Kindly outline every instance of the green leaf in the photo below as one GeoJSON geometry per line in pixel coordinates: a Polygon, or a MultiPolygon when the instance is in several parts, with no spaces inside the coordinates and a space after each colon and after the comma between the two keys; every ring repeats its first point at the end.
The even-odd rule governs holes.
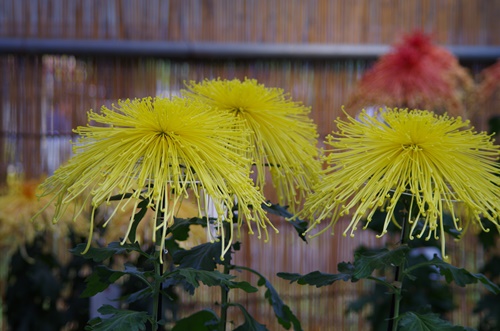
{"type": "Polygon", "coordinates": [[[484,275],[480,273],[474,274],[470,272],[463,268],[458,268],[452,265],[447,263],[435,256],[433,259],[427,262],[420,263],[418,266],[433,265],[439,268],[440,274],[444,276],[447,282],[450,283],[453,281],[459,286],[464,287],[468,284],[473,284],[479,282],[486,288],[490,291],[495,294],[500,294],[500,287],[496,284],[491,281],[484,275]]]}
{"type": "Polygon", "coordinates": [[[261,324],[255,320],[241,304],[237,304],[233,303],[234,304],[229,304],[229,306],[235,306],[239,308],[242,312],[244,316],[244,323],[232,331],[269,331],[266,327],[265,325],[261,324]]]}
{"type": "Polygon", "coordinates": [[[440,319],[438,314],[428,313],[424,314],[420,314],[412,312],[407,312],[399,317],[399,326],[398,330],[403,331],[433,331],[437,330],[442,331],[461,331],[472,330],[472,329],[461,327],[463,326],[455,326],[449,323],[448,321],[440,319]]]}
{"type": "Polygon", "coordinates": [[[190,268],[184,268],[176,270],[177,275],[172,276],[176,278],[181,277],[184,279],[190,284],[198,288],[200,282],[208,286],[219,286],[222,284],[228,284],[235,276],[223,274],[216,270],[214,271],[201,270],[190,268]]]}
{"type": "Polygon", "coordinates": [[[401,265],[405,262],[406,256],[409,250],[409,247],[405,245],[401,245],[392,250],[385,248],[368,250],[363,248],[360,249],[355,252],[355,257],[353,279],[360,279],[370,277],[374,270],[401,265]]]}
{"type": "Polygon", "coordinates": [[[131,251],[136,251],[142,254],[144,254],[138,243],[126,243],[122,244],[118,242],[112,242],[106,247],[90,247],[88,251],[84,255],[83,253],[86,247],[86,243],[79,244],[74,248],[69,251],[75,255],[80,255],[87,259],[91,259],[95,262],[101,262],[111,257],[116,254],[120,254],[127,253],[131,251]]]}
{"type": "Polygon", "coordinates": [[[113,315],[104,319],[100,318],[92,319],[84,330],[107,331],[125,330],[130,331],[142,331],[146,330],[146,325],[148,321],[148,314],[145,312],[139,312],[128,310],[118,309],[108,305],[104,305],[97,310],[104,315],[113,315]]]}
{"type": "Polygon", "coordinates": [[[101,292],[108,288],[111,284],[115,283],[118,279],[127,274],[132,275],[141,279],[146,283],[149,283],[147,279],[150,276],[154,274],[150,271],[146,271],[146,272],[138,270],[137,268],[131,265],[125,265],[125,270],[121,271],[111,269],[105,266],[97,266],[86,280],[87,286],[80,296],[85,297],[89,297],[101,292]]]}
{"type": "Polygon", "coordinates": [[[217,330],[219,321],[218,317],[212,310],[204,309],[193,314],[185,318],[178,320],[175,325],[170,331],[187,331],[185,330],[213,331],[217,330]]]}
{"type": "Polygon", "coordinates": [[[300,322],[287,305],[284,304],[277,292],[270,282],[259,274],[260,276],[258,281],[258,285],[260,286],[264,285],[267,289],[265,293],[265,297],[272,306],[279,323],[288,330],[293,324],[293,330],[298,331],[302,330],[300,322]]]}
{"type": "Polygon", "coordinates": [[[173,239],[180,241],[184,241],[188,239],[189,235],[189,230],[191,225],[200,225],[206,227],[207,223],[206,217],[202,218],[196,217],[192,217],[194,218],[186,219],[178,218],[174,218],[174,224],[168,228],[168,233],[172,233],[173,239]]]}
{"type": "Polygon", "coordinates": [[[86,280],[87,286],[83,292],[82,291],[81,297],[90,297],[105,290],[112,284],[127,273],[122,271],[118,271],[110,269],[104,266],[97,266],[86,280]]]}
{"type": "MultiPolygon", "coordinates": [[[[181,282],[185,282],[195,288],[199,287],[200,282],[208,286],[223,286],[232,289],[241,289],[248,293],[253,293],[258,291],[258,289],[254,287],[249,283],[245,281],[238,282],[231,280],[237,277],[227,274],[223,274],[216,270],[213,271],[201,270],[190,268],[184,268],[182,269],[178,269],[164,276],[181,282]]],[[[193,290],[186,289],[192,294],[193,294],[193,290]]]]}
{"type": "MultiPolygon", "coordinates": [[[[383,211],[378,208],[374,213],[370,222],[366,224],[367,228],[377,233],[381,233],[385,227],[385,223],[387,215],[387,211],[383,211]]],[[[406,209],[406,205],[404,201],[405,197],[401,197],[396,203],[394,210],[401,211],[406,209]]],[[[394,233],[401,234],[401,229],[392,222],[390,222],[386,229],[390,233],[394,233]]]]}
{"type": "Polygon", "coordinates": [[[390,251],[386,248],[369,250],[362,248],[355,252],[355,260],[354,264],[343,262],[338,264],[339,274],[329,274],[316,271],[304,275],[288,273],[278,273],[279,277],[289,280],[292,282],[297,281],[298,284],[305,285],[314,285],[317,287],[327,286],[339,280],[356,282],[361,279],[370,277],[374,270],[403,264],[405,260],[406,254],[409,250],[408,246],[402,245],[390,251]]]}
{"type": "MultiPolygon", "coordinates": [[[[458,239],[459,238],[463,235],[462,231],[457,230],[455,226],[455,222],[453,221],[453,217],[449,214],[445,213],[446,214],[443,214],[443,231],[458,239]]],[[[418,223],[421,224],[421,222],[418,223]]]]}
{"type": "Polygon", "coordinates": [[[69,250],[72,254],[76,255],[80,255],[85,258],[87,259],[91,259],[95,262],[101,262],[115,255],[116,251],[113,249],[108,249],[107,247],[103,248],[100,248],[90,247],[88,251],[84,254],[83,253],[86,247],[86,243],[80,243],[82,244],[78,244],[75,248],[69,250]]]}
{"type": "Polygon", "coordinates": [[[150,283],[149,278],[152,277],[156,276],[155,272],[151,270],[150,271],[146,271],[139,269],[135,266],[128,263],[124,265],[124,271],[126,274],[134,276],[141,279],[146,283],[150,283]]]}
{"type": "Polygon", "coordinates": [[[128,199],[132,197],[133,195],[133,193],[124,193],[126,194],[121,194],[115,195],[109,198],[109,201],[119,201],[124,199],[128,199]]]}
{"type": "Polygon", "coordinates": [[[165,250],[172,256],[178,251],[184,251],[187,249],[185,249],[180,246],[178,241],[172,236],[168,236],[164,241],[165,246],[165,250]]]}
{"type": "Polygon", "coordinates": [[[212,243],[205,243],[192,248],[188,250],[177,251],[173,253],[173,258],[174,264],[178,264],[178,268],[192,268],[202,270],[212,270],[216,269],[217,265],[222,263],[220,259],[220,255],[222,250],[222,246],[220,241],[212,243]]]}
{"type": "MultiPolygon", "coordinates": [[[[117,252],[117,254],[124,253],[122,252],[128,253],[132,251],[140,253],[144,253],[144,252],[141,247],[141,245],[137,242],[132,243],[128,243],[126,242],[122,244],[121,242],[111,242],[108,246],[109,249],[115,249],[117,252]]],[[[148,254],[144,254],[142,255],[149,256],[148,254]]]]}
{"type": "Polygon", "coordinates": [[[136,231],[139,224],[142,220],[146,214],[148,210],[149,199],[144,199],[136,206],[141,209],[134,215],[133,221],[130,232],[129,233],[128,240],[133,243],[137,242],[136,241],[136,231]]]}
{"type": "MultiPolygon", "coordinates": [[[[278,273],[277,276],[281,278],[290,280],[292,284],[295,280],[299,285],[313,285],[317,287],[328,286],[339,280],[345,281],[349,281],[352,277],[352,273],[345,273],[333,274],[323,273],[319,271],[313,271],[313,272],[303,275],[292,273],[278,273]]],[[[353,268],[353,264],[349,264],[353,268]]]]}
{"type": "Polygon", "coordinates": [[[269,213],[277,215],[285,218],[293,225],[299,236],[303,241],[307,242],[306,238],[305,233],[308,227],[308,222],[307,222],[296,217],[291,213],[287,209],[287,207],[280,206],[279,204],[273,204],[269,202],[262,204],[262,208],[269,213]]]}
{"type": "Polygon", "coordinates": [[[123,301],[128,304],[134,302],[147,298],[152,296],[152,289],[149,287],[145,287],[145,288],[130,294],[123,297],[123,301]]]}

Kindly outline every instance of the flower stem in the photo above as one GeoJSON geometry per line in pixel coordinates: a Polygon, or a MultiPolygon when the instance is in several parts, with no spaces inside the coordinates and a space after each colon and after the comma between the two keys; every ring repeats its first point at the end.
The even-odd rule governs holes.
{"type": "MultiPolygon", "coordinates": [[[[394,291],[391,300],[390,312],[389,316],[388,325],[388,331],[397,331],[398,327],[398,321],[400,306],[400,302],[402,298],[402,289],[404,274],[404,270],[406,261],[404,261],[400,265],[395,266],[394,285],[394,291]]],[[[402,216],[402,224],[400,245],[405,244],[406,239],[408,235],[409,227],[407,223],[407,216],[406,216],[409,212],[407,208],[408,205],[406,199],[404,202],[404,208],[401,212],[402,216]]]]}
{"type": "MultiPolygon", "coordinates": [[[[221,305],[220,318],[219,331],[226,331],[227,317],[227,311],[229,306],[228,301],[229,289],[228,287],[221,285],[221,305]]],[[[225,254],[223,264],[223,274],[229,275],[232,268],[230,251],[225,254]]],[[[228,233],[231,225],[226,222],[223,225],[225,233],[228,233]]]]}
{"type": "MultiPolygon", "coordinates": [[[[223,286],[221,286],[221,307],[220,320],[220,324],[219,331],[225,331],[226,329],[227,319],[228,299],[229,289],[223,286]]],[[[229,274],[230,268],[229,264],[228,263],[224,263],[223,272],[223,274],[229,274]]]]}
{"type": "MultiPolygon", "coordinates": [[[[156,240],[153,263],[154,263],[154,273],[155,275],[153,281],[153,298],[152,321],[152,331],[158,331],[159,323],[163,317],[162,296],[162,284],[163,286],[162,277],[163,266],[162,261],[162,249],[163,245],[157,240],[164,240],[162,231],[160,226],[158,227],[156,235],[156,240]]],[[[157,211],[157,225],[163,222],[163,218],[165,217],[165,213],[161,211],[157,211]]]]}
{"type": "Polygon", "coordinates": [[[399,285],[394,286],[394,292],[392,295],[391,304],[391,308],[389,320],[389,324],[387,330],[390,331],[397,331],[398,327],[398,322],[397,320],[399,316],[399,308],[401,300],[402,279],[400,270],[398,265],[395,273],[396,277],[396,281],[399,285]]]}
{"type": "Polygon", "coordinates": [[[152,321],[152,331],[158,330],[159,321],[161,320],[162,316],[162,299],[161,295],[162,287],[162,283],[161,279],[162,273],[162,266],[160,260],[160,256],[161,252],[159,246],[156,246],[154,264],[154,269],[156,277],[153,284],[153,298],[152,321]]]}

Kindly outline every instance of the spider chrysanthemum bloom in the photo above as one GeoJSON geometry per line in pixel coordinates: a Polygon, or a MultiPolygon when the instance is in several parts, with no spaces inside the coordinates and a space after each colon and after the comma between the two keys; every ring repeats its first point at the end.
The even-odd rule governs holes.
{"type": "Polygon", "coordinates": [[[402,41],[397,43],[390,52],[382,56],[361,78],[350,97],[346,109],[356,111],[365,107],[393,105],[400,107],[427,109],[442,113],[446,112],[455,116],[466,114],[464,105],[472,94],[474,86],[473,78],[465,68],[460,65],[458,60],[453,54],[443,47],[434,44],[429,36],[418,31],[404,37],[402,41]]]}
{"type": "Polygon", "coordinates": [[[309,117],[310,109],[301,103],[294,101],[280,88],[269,88],[259,83],[254,79],[246,79],[242,81],[238,79],[228,80],[217,79],[189,83],[183,94],[188,97],[200,100],[210,106],[228,113],[241,120],[250,130],[249,142],[252,147],[249,156],[256,168],[256,186],[263,190],[266,183],[266,168],[269,169],[278,198],[278,202],[283,205],[288,205],[293,212],[310,191],[320,169],[320,164],[318,160],[317,137],[316,127],[309,117]]]}
{"type": "Polygon", "coordinates": [[[347,120],[336,120],[338,131],[328,136],[325,144],[331,146],[324,158],[328,165],[325,171],[323,180],[315,187],[315,191],[306,201],[303,211],[307,217],[316,219],[309,230],[324,220],[330,220],[329,226],[319,232],[334,226],[340,217],[350,215],[351,221],[343,233],[353,235],[360,222],[366,220],[366,227],[377,209],[384,208],[387,213],[382,234],[386,233],[389,224],[395,215],[396,202],[404,195],[410,196],[409,237],[441,238],[443,257],[445,245],[443,219],[443,212],[450,213],[456,228],[460,230],[465,220],[460,220],[455,204],[459,203],[472,212],[472,220],[481,224],[481,219],[487,219],[499,227],[500,197],[500,169],[497,161],[500,154],[498,145],[494,145],[490,135],[475,132],[468,121],[419,110],[388,109],[370,117],[364,110],[357,119],[348,116],[347,120]]]}
{"type": "Polygon", "coordinates": [[[82,213],[77,222],[73,222],[74,204],[70,204],[67,209],[65,214],[61,216],[61,226],[54,226],[50,220],[54,211],[53,207],[47,208],[40,216],[39,222],[31,222],[33,215],[37,214],[47,201],[47,199],[38,200],[35,194],[36,188],[40,181],[38,180],[24,180],[20,174],[9,174],[7,178],[7,189],[5,194],[0,195],[0,247],[7,262],[10,256],[21,246],[31,244],[37,235],[45,233],[51,234],[61,237],[74,233],[80,236],[88,233],[88,224],[82,222],[85,218],[82,213]]]}
{"type": "MultiPolygon", "coordinates": [[[[81,136],[73,146],[74,156],[41,185],[42,195],[53,194],[56,207],[54,222],[59,219],[67,204],[82,195],[95,209],[103,203],[109,203],[112,197],[123,194],[117,207],[123,210],[131,206],[130,224],[124,238],[128,237],[140,201],[148,200],[148,206],[155,210],[151,224],[153,241],[163,248],[167,228],[172,224],[176,212],[184,199],[193,193],[199,207],[199,216],[205,215],[200,199],[205,193],[210,196],[217,211],[219,226],[225,220],[232,222],[232,217],[226,218],[226,211],[234,208],[234,196],[238,198],[238,217],[245,217],[252,234],[252,222],[256,222],[259,236],[263,230],[267,236],[266,224],[270,224],[261,206],[265,199],[248,177],[248,161],[244,156],[248,148],[247,132],[236,119],[223,112],[207,111],[207,106],[196,101],[179,98],[146,98],[121,101],[110,109],[102,106],[101,113],[90,111],[88,115],[89,123],[86,127],[79,127],[74,131],[81,136]],[[162,236],[157,238],[157,232],[162,236]]],[[[225,240],[224,227],[220,226],[224,255],[230,245],[224,247],[225,240]]],[[[231,227],[230,240],[234,234],[231,227]]]]}

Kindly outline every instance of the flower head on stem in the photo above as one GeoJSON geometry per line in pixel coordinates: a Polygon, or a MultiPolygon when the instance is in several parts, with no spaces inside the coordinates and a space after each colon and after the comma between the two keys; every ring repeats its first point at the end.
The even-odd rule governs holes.
{"type": "Polygon", "coordinates": [[[308,116],[310,109],[302,104],[294,101],[279,88],[269,88],[259,83],[254,79],[246,79],[242,81],[238,79],[228,80],[217,79],[189,83],[183,94],[187,97],[199,100],[216,109],[223,111],[236,117],[252,133],[248,136],[249,144],[254,147],[246,153],[256,168],[256,186],[262,190],[266,183],[266,167],[270,171],[273,184],[276,189],[279,203],[283,205],[288,205],[293,212],[310,191],[320,169],[320,165],[318,161],[317,136],[316,127],[308,116]]]}
{"type": "MultiPolygon", "coordinates": [[[[245,156],[249,149],[247,131],[236,118],[219,111],[207,111],[207,106],[197,101],[180,98],[144,98],[120,101],[110,109],[103,106],[100,113],[88,112],[89,124],[74,130],[81,137],[73,144],[74,156],[40,186],[41,196],[52,195],[49,204],[55,203],[54,222],[58,222],[68,203],[83,195],[85,203],[90,202],[94,209],[115,199],[117,195],[122,195],[116,208],[123,210],[131,206],[130,225],[123,241],[128,237],[139,203],[147,199],[149,206],[156,211],[151,222],[153,240],[163,248],[164,240],[155,237],[158,233],[164,238],[168,227],[173,223],[175,213],[184,199],[192,194],[198,203],[200,216],[204,215],[203,204],[199,202],[204,191],[210,195],[217,209],[219,226],[224,221],[232,222],[232,217],[225,217],[224,211],[233,209],[235,195],[240,200],[238,226],[242,224],[242,217],[246,218],[252,232],[251,223],[256,223],[259,230],[267,234],[266,225],[270,223],[261,205],[265,199],[254,186],[249,176],[248,161],[245,156]]],[[[229,245],[223,248],[222,257],[229,248],[231,239],[229,245]]],[[[112,214],[105,225],[112,219],[112,214]]]]}
{"type": "Polygon", "coordinates": [[[308,231],[316,227],[322,220],[329,219],[330,223],[322,232],[333,227],[340,217],[352,214],[351,221],[343,234],[353,236],[361,221],[366,220],[366,229],[376,210],[383,209],[387,212],[381,237],[387,232],[387,227],[394,217],[396,203],[404,195],[410,196],[409,237],[440,238],[442,253],[445,258],[445,241],[443,219],[443,212],[450,213],[456,229],[461,230],[468,220],[459,218],[457,203],[472,212],[472,220],[484,228],[481,220],[489,220],[499,228],[500,198],[500,170],[498,162],[500,146],[494,145],[491,137],[484,132],[476,133],[468,121],[422,110],[388,109],[379,112],[372,116],[363,111],[358,119],[348,116],[347,120],[337,120],[338,131],[328,136],[325,144],[332,147],[323,158],[329,166],[324,170],[323,179],[315,188],[315,192],[306,201],[303,211],[303,216],[315,219],[308,231]]]}

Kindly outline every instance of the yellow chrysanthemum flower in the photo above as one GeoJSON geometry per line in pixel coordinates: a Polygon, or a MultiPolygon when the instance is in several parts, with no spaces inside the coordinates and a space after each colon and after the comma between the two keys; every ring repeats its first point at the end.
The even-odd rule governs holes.
{"type": "Polygon", "coordinates": [[[458,218],[454,203],[460,203],[471,211],[475,221],[481,224],[480,218],[487,219],[499,227],[500,195],[500,170],[497,161],[500,155],[499,148],[485,132],[478,133],[460,118],[451,118],[446,115],[439,116],[429,111],[388,109],[371,116],[364,112],[356,119],[348,116],[347,120],[336,120],[338,131],[328,136],[325,143],[332,147],[324,158],[328,165],[323,178],[305,204],[303,212],[306,216],[316,219],[308,231],[325,219],[330,219],[329,225],[319,233],[334,226],[339,218],[352,213],[351,221],[344,233],[353,236],[359,222],[365,219],[368,224],[377,209],[384,208],[387,212],[382,237],[387,231],[387,227],[394,216],[396,202],[404,195],[410,196],[410,239],[428,234],[425,238],[441,238],[443,257],[445,245],[443,222],[443,211],[450,212],[458,231],[464,222],[458,218]]]}
{"type": "Polygon", "coordinates": [[[249,155],[256,167],[256,186],[263,190],[266,183],[266,167],[270,171],[273,184],[276,189],[279,204],[288,205],[293,212],[310,191],[321,167],[318,158],[317,139],[318,135],[314,124],[308,116],[310,109],[302,104],[294,101],[279,88],[268,88],[253,79],[237,80],[204,80],[200,83],[190,82],[187,86],[188,90],[181,91],[185,96],[200,100],[208,105],[229,113],[242,120],[252,133],[249,137],[252,149],[249,155]]]}
{"type": "MultiPolygon", "coordinates": [[[[51,221],[51,212],[53,212],[53,208],[48,208],[42,213],[39,222],[31,222],[32,217],[37,214],[47,201],[47,199],[38,200],[35,194],[36,187],[41,182],[38,180],[25,180],[21,174],[9,174],[7,180],[7,185],[5,194],[0,195],[0,247],[5,258],[3,262],[8,263],[10,256],[18,249],[27,244],[31,244],[35,238],[37,234],[47,233],[62,237],[66,236],[72,232],[82,236],[88,232],[88,224],[81,222],[73,222],[73,217],[74,205],[69,206],[66,213],[61,218],[62,222],[61,226],[54,226],[51,221]]],[[[83,213],[79,221],[84,220],[83,213]]],[[[6,270],[2,269],[0,274],[6,270]]]]}
{"type": "MultiPolygon", "coordinates": [[[[236,119],[222,112],[207,111],[207,106],[196,101],[179,98],[145,98],[121,101],[110,109],[102,107],[100,114],[90,111],[88,115],[89,123],[86,127],[79,127],[74,131],[82,137],[73,145],[75,155],[41,185],[42,195],[54,194],[56,209],[54,221],[58,220],[68,203],[80,196],[91,202],[94,209],[104,203],[109,203],[111,198],[118,194],[129,195],[126,200],[123,196],[116,209],[126,209],[130,202],[132,209],[129,226],[125,238],[131,230],[134,215],[141,199],[147,199],[156,212],[151,223],[153,241],[163,248],[166,231],[183,200],[192,192],[198,204],[200,217],[206,214],[200,200],[205,193],[211,197],[217,212],[219,226],[224,219],[232,223],[232,217],[226,218],[226,211],[233,208],[235,195],[238,200],[239,226],[242,217],[246,217],[252,234],[251,220],[256,222],[259,236],[262,228],[267,236],[266,223],[271,224],[261,206],[265,198],[256,190],[248,176],[248,160],[243,156],[248,149],[247,132],[236,119]],[[155,238],[159,230],[162,238],[155,238]]],[[[226,235],[220,225],[222,243],[226,235]]],[[[228,249],[229,245],[223,248],[222,257],[228,249]]],[[[231,230],[229,243],[233,236],[233,226],[231,230]]]]}

